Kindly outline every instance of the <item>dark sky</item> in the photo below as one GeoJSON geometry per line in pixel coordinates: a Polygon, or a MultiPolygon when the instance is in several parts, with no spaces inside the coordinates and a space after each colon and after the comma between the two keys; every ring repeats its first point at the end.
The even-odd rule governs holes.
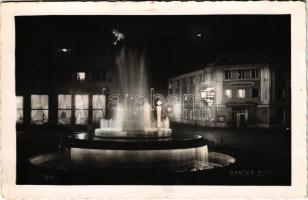
{"type": "Polygon", "coordinates": [[[240,52],[250,53],[256,50],[260,50],[270,59],[282,60],[290,57],[290,15],[204,15],[200,16],[50,16],[16,17],[16,67],[25,69],[33,67],[52,68],[59,66],[63,68],[70,65],[83,65],[77,60],[91,54],[98,58],[113,57],[122,45],[145,53],[148,70],[150,74],[151,86],[156,87],[166,87],[166,79],[179,74],[203,68],[209,63],[214,62],[219,55],[227,52],[233,54],[240,52]],[[115,46],[113,44],[115,37],[111,34],[114,27],[125,35],[125,39],[115,46]],[[70,48],[72,55],[64,59],[59,57],[57,48],[70,48]]]}

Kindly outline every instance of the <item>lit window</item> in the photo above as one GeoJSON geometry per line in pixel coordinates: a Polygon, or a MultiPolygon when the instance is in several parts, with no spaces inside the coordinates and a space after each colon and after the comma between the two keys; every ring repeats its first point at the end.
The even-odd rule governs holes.
{"type": "Polygon", "coordinates": [[[259,78],[259,69],[252,69],[251,72],[251,77],[254,78],[259,78]]]}
{"type": "Polygon", "coordinates": [[[201,99],[203,99],[207,97],[207,92],[204,90],[202,90],[201,93],[201,99]]]}
{"type": "Polygon", "coordinates": [[[48,122],[48,95],[31,95],[31,123],[36,124],[44,124],[48,122]]]}
{"type": "Polygon", "coordinates": [[[228,98],[232,98],[232,90],[230,89],[226,89],[225,92],[226,97],[228,98]]]}
{"type": "Polygon", "coordinates": [[[86,124],[88,121],[88,108],[89,104],[88,95],[76,95],[75,98],[75,114],[76,124],[86,124]]]}
{"type": "Polygon", "coordinates": [[[86,73],[84,72],[77,72],[77,77],[76,77],[78,81],[84,81],[86,77],[86,73]]]}
{"type": "Polygon", "coordinates": [[[254,88],[253,90],[252,88],[252,98],[256,98],[259,97],[259,89],[258,88],[254,88]]]}
{"type": "Polygon", "coordinates": [[[209,87],[201,91],[200,95],[201,97],[202,102],[201,100],[201,102],[203,106],[212,106],[214,102],[215,96],[215,92],[214,88],[209,87]]]}
{"type": "Polygon", "coordinates": [[[238,79],[242,79],[245,78],[245,70],[241,69],[242,70],[238,70],[238,79]]]}
{"type": "Polygon", "coordinates": [[[93,95],[92,102],[93,114],[92,118],[93,122],[99,122],[102,118],[103,120],[104,116],[106,108],[106,96],[104,95],[93,95]]]}
{"type": "Polygon", "coordinates": [[[16,123],[20,123],[19,124],[23,123],[23,96],[18,96],[16,97],[17,103],[16,101],[17,105],[17,109],[16,118],[16,123]]]}
{"type": "Polygon", "coordinates": [[[58,95],[58,123],[61,124],[70,124],[71,122],[71,107],[72,109],[71,102],[71,95],[58,95]]]}
{"type": "Polygon", "coordinates": [[[170,82],[168,85],[169,90],[170,89],[172,89],[172,84],[170,82]]]}
{"type": "Polygon", "coordinates": [[[238,89],[238,98],[245,98],[245,89],[238,89]]]}
{"type": "Polygon", "coordinates": [[[232,78],[232,74],[231,70],[226,70],[225,73],[225,79],[231,79],[232,78]]]}

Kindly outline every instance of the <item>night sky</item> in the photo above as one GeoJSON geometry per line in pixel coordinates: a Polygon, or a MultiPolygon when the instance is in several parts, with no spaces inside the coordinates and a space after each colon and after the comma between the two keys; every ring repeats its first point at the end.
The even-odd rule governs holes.
{"type": "Polygon", "coordinates": [[[278,60],[282,62],[289,62],[290,56],[290,15],[203,15],[201,16],[40,16],[16,17],[16,68],[29,69],[34,67],[47,69],[71,67],[75,66],[79,68],[86,67],[90,68],[104,64],[99,61],[92,65],[78,62],[79,58],[91,55],[100,58],[112,58],[119,50],[123,46],[145,53],[146,57],[147,69],[149,73],[151,87],[166,88],[168,78],[180,74],[204,68],[209,63],[214,62],[219,55],[226,53],[235,54],[241,52],[250,53],[257,50],[263,52],[269,60],[278,60]],[[126,36],[117,45],[113,45],[115,38],[112,32],[113,28],[118,30],[126,36]],[[58,48],[71,48],[70,56],[63,59],[58,53],[58,48]]]}

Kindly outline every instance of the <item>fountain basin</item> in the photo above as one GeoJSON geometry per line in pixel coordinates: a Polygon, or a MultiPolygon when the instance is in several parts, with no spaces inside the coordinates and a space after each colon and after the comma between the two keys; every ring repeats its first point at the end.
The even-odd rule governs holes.
{"type": "Polygon", "coordinates": [[[200,136],[186,137],[181,137],[175,138],[173,137],[149,139],[144,138],[132,139],[100,137],[86,133],[80,133],[68,137],[64,144],[66,151],[66,159],[71,164],[75,166],[84,166],[82,167],[94,166],[97,168],[113,169],[122,168],[148,168],[159,169],[167,171],[185,171],[197,168],[202,168],[208,164],[208,147],[205,139],[200,136]]]}
{"type": "MultiPolygon", "coordinates": [[[[69,163],[65,159],[65,154],[57,152],[58,153],[48,153],[32,157],[29,161],[31,164],[42,169],[61,170],[59,171],[76,170],[101,170],[97,166],[89,165],[86,166],[69,163]]],[[[189,171],[193,172],[194,171],[201,171],[224,167],[228,166],[234,163],[236,159],[228,155],[216,152],[209,152],[208,155],[209,162],[207,164],[204,168],[195,168],[188,170],[189,171]]],[[[178,172],[186,172],[188,171],[186,170],[184,171],[175,171],[178,172]]]]}

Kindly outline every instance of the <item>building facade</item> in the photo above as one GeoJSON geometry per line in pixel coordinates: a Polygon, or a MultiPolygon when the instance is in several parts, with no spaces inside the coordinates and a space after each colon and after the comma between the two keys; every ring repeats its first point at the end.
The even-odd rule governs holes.
{"type": "Polygon", "coordinates": [[[287,71],[276,65],[270,65],[269,63],[247,64],[237,64],[221,65],[213,63],[203,69],[171,78],[168,81],[168,95],[177,95],[177,101],[172,112],[169,114],[172,121],[176,122],[194,124],[212,127],[290,127],[290,75],[287,71]]]}

